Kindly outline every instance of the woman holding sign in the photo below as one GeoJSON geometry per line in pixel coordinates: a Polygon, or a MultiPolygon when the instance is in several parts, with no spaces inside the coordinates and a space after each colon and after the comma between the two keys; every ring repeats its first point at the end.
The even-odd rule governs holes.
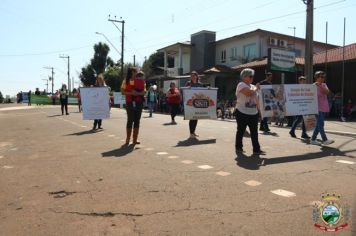
{"type": "MultiPolygon", "coordinates": [[[[97,77],[94,87],[102,87],[106,86],[103,75],[101,74],[100,73],[97,77]]],[[[103,129],[102,126],[102,119],[95,119],[94,121],[92,130],[95,131],[96,129],[97,126],[98,128],[99,129],[103,129]]]]}
{"type": "Polygon", "coordinates": [[[236,98],[237,96],[236,105],[236,114],[237,128],[235,144],[235,150],[237,154],[244,152],[242,140],[247,126],[249,127],[250,131],[253,148],[253,154],[260,155],[266,154],[260,149],[260,145],[258,139],[258,120],[259,118],[257,106],[257,90],[256,86],[252,85],[254,74],[254,70],[248,68],[241,71],[240,76],[241,82],[238,83],[236,90],[236,98]]]}
{"type": "Polygon", "coordinates": [[[143,107],[144,97],[146,90],[143,72],[137,73],[137,69],[133,67],[128,69],[126,79],[122,83],[121,90],[122,94],[126,96],[126,102],[127,122],[126,129],[127,133],[125,145],[129,145],[132,131],[133,129],[133,144],[140,144],[137,138],[138,138],[140,122],[143,107]]]}
{"type": "MultiPolygon", "coordinates": [[[[191,74],[191,79],[186,85],[186,87],[192,88],[193,87],[204,87],[202,83],[199,82],[199,77],[197,72],[196,71],[192,71],[191,74]]],[[[198,136],[195,132],[197,126],[198,120],[190,120],[189,122],[190,138],[192,139],[196,139],[198,136]]]]}

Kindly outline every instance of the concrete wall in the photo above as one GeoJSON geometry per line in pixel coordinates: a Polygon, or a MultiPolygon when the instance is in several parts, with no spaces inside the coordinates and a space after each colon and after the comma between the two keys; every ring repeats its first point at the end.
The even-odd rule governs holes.
{"type": "Polygon", "coordinates": [[[212,66],[214,65],[215,53],[214,46],[215,45],[211,43],[216,40],[216,36],[215,32],[204,31],[191,35],[191,45],[192,43],[191,57],[190,66],[191,70],[198,70],[207,69],[212,66]]]}
{"type": "MultiPolygon", "coordinates": [[[[190,66],[190,54],[188,53],[183,53],[182,56],[183,70],[183,74],[189,73],[191,71],[190,66]]],[[[178,70],[179,64],[179,56],[177,53],[174,57],[174,68],[177,68],[178,70]]]]}

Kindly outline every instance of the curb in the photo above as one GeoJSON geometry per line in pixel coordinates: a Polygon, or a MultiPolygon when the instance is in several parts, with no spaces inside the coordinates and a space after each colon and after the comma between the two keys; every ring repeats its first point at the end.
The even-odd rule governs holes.
{"type": "Polygon", "coordinates": [[[344,132],[332,130],[325,130],[326,134],[327,133],[338,135],[351,137],[355,137],[356,139],[356,133],[348,132],[344,132]]]}

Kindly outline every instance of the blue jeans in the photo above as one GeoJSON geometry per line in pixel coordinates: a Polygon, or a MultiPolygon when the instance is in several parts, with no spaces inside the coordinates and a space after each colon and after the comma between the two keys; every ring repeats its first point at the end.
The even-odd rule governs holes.
{"type": "Polygon", "coordinates": [[[154,110],[155,106],[155,102],[148,102],[149,113],[151,117],[154,110]]]}
{"type": "Polygon", "coordinates": [[[316,127],[314,131],[312,136],[312,140],[316,140],[317,135],[320,133],[321,137],[323,141],[326,141],[327,139],[324,129],[324,124],[325,112],[319,112],[319,115],[317,117],[317,122],[316,127]]]}
{"type": "Polygon", "coordinates": [[[306,129],[304,123],[303,116],[297,116],[294,121],[292,125],[291,131],[290,132],[294,134],[296,129],[296,128],[301,121],[302,123],[302,135],[306,135],[306,129]]]}

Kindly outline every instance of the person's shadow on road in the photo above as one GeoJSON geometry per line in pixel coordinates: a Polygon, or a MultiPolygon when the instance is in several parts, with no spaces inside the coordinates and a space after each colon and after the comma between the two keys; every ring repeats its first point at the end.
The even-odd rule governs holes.
{"type": "Polygon", "coordinates": [[[87,131],[82,131],[70,134],[65,135],[68,136],[78,136],[90,134],[93,134],[98,133],[103,131],[101,130],[94,130],[96,131],[90,130],[85,130],[87,131]]]}
{"type": "Polygon", "coordinates": [[[329,146],[321,146],[319,152],[301,154],[297,155],[283,156],[271,158],[261,158],[257,155],[248,156],[240,152],[235,159],[237,165],[243,168],[251,170],[258,170],[262,166],[292,162],[305,161],[333,156],[339,156],[343,157],[356,158],[356,157],[348,153],[356,152],[356,149],[346,150],[342,151],[339,149],[347,143],[341,145],[337,148],[329,146]]]}
{"type": "Polygon", "coordinates": [[[184,147],[196,145],[203,145],[210,144],[214,144],[216,143],[216,139],[199,140],[197,139],[188,138],[187,140],[179,141],[176,146],[173,147],[184,147]]]}
{"type": "Polygon", "coordinates": [[[135,151],[135,145],[133,144],[127,145],[125,144],[120,147],[120,148],[112,150],[107,152],[103,152],[102,155],[102,157],[120,157],[125,156],[132,152],[134,149],[135,151]]]}

